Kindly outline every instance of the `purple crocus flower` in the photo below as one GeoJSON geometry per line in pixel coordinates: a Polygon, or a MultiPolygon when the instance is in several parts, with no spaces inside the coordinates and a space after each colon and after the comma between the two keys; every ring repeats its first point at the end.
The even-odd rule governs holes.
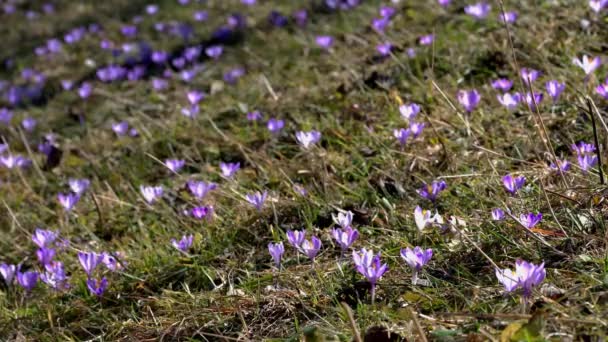
{"type": "Polygon", "coordinates": [[[377,52],[383,57],[390,55],[392,47],[392,44],[388,42],[384,43],[382,43],[377,45],[376,48],[377,52]]]}
{"type": "Polygon", "coordinates": [[[154,63],[158,64],[162,64],[166,62],[169,56],[169,54],[165,51],[153,51],[151,55],[151,59],[154,63]]]}
{"type": "Polygon", "coordinates": [[[437,198],[440,192],[444,191],[446,189],[447,185],[445,181],[441,180],[442,181],[434,181],[430,184],[424,184],[422,188],[416,191],[420,196],[434,202],[437,198]]]}
{"type": "Polygon", "coordinates": [[[323,35],[321,36],[317,36],[315,39],[317,46],[325,50],[328,50],[333,44],[333,37],[331,36],[323,35]]]}
{"type": "Polygon", "coordinates": [[[376,285],[378,281],[388,269],[387,263],[381,264],[380,253],[374,256],[372,251],[367,251],[363,249],[359,252],[353,251],[353,260],[356,266],[356,270],[366,278],[371,285],[371,290],[372,304],[375,300],[375,291],[376,285]]]}
{"type": "Polygon", "coordinates": [[[242,3],[249,6],[255,5],[257,1],[255,0],[241,0],[241,4],[242,3]]]}
{"type": "Polygon", "coordinates": [[[29,117],[24,119],[21,122],[21,127],[27,131],[28,132],[32,132],[36,126],[36,119],[32,118],[33,117],[29,117]]]}
{"type": "Polygon", "coordinates": [[[516,261],[515,271],[508,269],[496,269],[496,275],[499,282],[505,286],[506,292],[511,292],[520,287],[522,288],[524,298],[526,299],[530,297],[532,292],[532,288],[540,284],[546,278],[546,272],[544,268],[544,263],[537,265],[521,260],[516,261]]]}
{"type": "Polygon", "coordinates": [[[505,92],[509,91],[512,87],[514,83],[510,80],[505,78],[501,78],[495,80],[491,82],[492,87],[495,89],[505,92]]]}
{"type": "Polygon", "coordinates": [[[433,254],[432,249],[423,250],[421,247],[417,246],[413,249],[409,248],[401,249],[400,254],[406,263],[411,267],[413,271],[412,282],[415,283],[417,279],[417,274],[422,268],[431,258],[433,254]]]}
{"type": "Polygon", "coordinates": [[[75,194],[81,195],[88,189],[90,185],[90,181],[87,179],[69,179],[68,184],[72,192],[77,193],[75,194]]]}
{"type": "Polygon", "coordinates": [[[38,272],[33,271],[23,272],[23,273],[19,271],[17,273],[17,280],[18,284],[26,290],[26,292],[31,292],[37,284],[39,276],[38,272]]]}
{"type": "Polygon", "coordinates": [[[546,90],[549,95],[553,100],[554,104],[558,99],[561,94],[565,89],[565,84],[560,82],[556,80],[551,80],[546,83],[546,90]]]}
{"type": "Polygon", "coordinates": [[[260,193],[259,191],[252,194],[247,194],[246,197],[246,201],[255,207],[258,211],[262,211],[264,203],[266,200],[268,195],[267,191],[261,192],[260,193]]]}
{"type": "Polygon", "coordinates": [[[186,97],[188,98],[188,103],[189,101],[191,105],[197,105],[201,100],[205,98],[205,93],[204,93],[201,91],[195,90],[193,90],[186,93],[186,97]]]}
{"type": "Polygon", "coordinates": [[[596,13],[599,13],[602,9],[608,5],[608,0],[589,0],[589,5],[592,10],[596,13]]]}
{"type": "Polygon", "coordinates": [[[300,131],[295,134],[297,142],[305,149],[307,149],[318,142],[319,141],[321,137],[321,133],[313,130],[308,132],[300,131]]]}
{"type": "Polygon", "coordinates": [[[129,128],[129,124],[125,121],[123,121],[121,122],[112,124],[112,129],[116,135],[121,136],[125,135],[127,132],[129,128]]]}
{"type": "Polygon", "coordinates": [[[400,129],[396,129],[392,132],[394,136],[402,146],[406,145],[408,139],[411,134],[411,130],[402,128],[400,129]]]}
{"type": "Polygon", "coordinates": [[[401,115],[404,119],[410,120],[414,118],[420,111],[420,109],[421,109],[419,105],[415,103],[407,103],[409,104],[404,104],[400,106],[399,107],[399,111],[401,115]]]}
{"type": "Polygon", "coordinates": [[[571,147],[577,154],[578,155],[590,154],[595,152],[596,148],[594,144],[585,143],[584,141],[581,141],[577,144],[572,144],[571,147]]]}
{"type": "Polygon", "coordinates": [[[202,181],[197,181],[191,180],[187,182],[187,186],[192,195],[198,199],[201,200],[211,191],[217,188],[217,184],[209,182],[209,183],[202,181]]]}
{"type": "Polygon", "coordinates": [[[155,4],[151,4],[146,6],[146,13],[149,15],[153,15],[157,13],[158,13],[159,7],[159,6],[155,4]]]}
{"type": "Polygon", "coordinates": [[[536,213],[538,214],[531,213],[527,213],[529,214],[521,214],[520,217],[519,222],[524,226],[529,229],[531,229],[536,225],[542,220],[542,213],[536,213]]]}
{"type": "Polygon", "coordinates": [[[78,92],[79,96],[84,99],[88,98],[91,95],[93,88],[91,84],[87,82],[85,82],[79,87],[78,92]]]}
{"type": "Polygon", "coordinates": [[[94,252],[78,252],[78,258],[81,265],[87,275],[90,276],[95,269],[103,260],[103,256],[94,252]]]}
{"type": "Polygon", "coordinates": [[[448,6],[450,4],[451,0],[438,0],[439,5],[443,6],[444,7],[448,6]]]}
{"type": "Polygon", "coordinates": [[[6,108],[0,108],[0,122],[6,124],[4,125],[9,125],[11,120],[13,116],[13,112],[10,110],[6,108]]]}
{"type": "Polygon", "coordinates": [[[437,221],[442,220],[438,213],[433,216],[431,211],[422,209],[420,206],[417,206],[414,211],[414,220],[417,227],[421,232],[429,224],[431,224],[437,221]]]}
{"type": "Polygon", "coordinates": [[[153,78],[152,81],[152,85],[153,89],[157,91],[161,91],[167,89],[169,85],[168,81],[164,79],[160,78],[153,78]]]}
{"type": "Polygon", "coordinates": [[[388,6],[381,6],[379,10],[379,13],[381,17],[388,18],[392,17],[396,12],[396,10],[394,7],[388,6]]]}
{"type": "Polygon", "coordinates": [[[193,46],[185,49],[183,56],[186,60],[191,62],[196,60],[200,56],[201,52],[201,47],[197,46],[193,46]]]}
{"type": "Polygon", "coordinates": [[[497,95],[497,97],[498,101],[508,110],[512,110],[516,108],[517,108],[521,99],[521,95],[518,93],[510,94],[512,93],[503,93],[505,94],[497,95]]]}
{"type": "Polygon", "coordinates": [[[409,129],[414,138],[417,138],[422,132],[426,124],[424,123],[411,122],[409,129]]]}
{"type": "Polygon", "coordinates": [[[599,57],[591,58],[587,55],[583,55],[581,59],[577,58],[573,58],[573,63],[584,71],[587,76],[589,75],[598,68],[601,64],[601,58],[599,57]]]}
{"type": "Polygon", "coordinates": [[[126,25],[121,27],[121,32],[124,36],[128,38],[132,38],[136,36],[137,34],[137,27],[133,25],[126,25]]]}
{"type": "Polygon", "coordinates": [[[320,239],[314,236],[312,236],[311,240],[306,240],[306,239],[302,242],[300,246],[300,250],[305,254],[306,254],[311,261],[315,261],[314,260],[320,250],[322,244],[320,239]]]}
{"type": "Polygon", "coordinates": [[[502,181],[504,186],[507,191],[513,195],[520,189],[522,188],[525,183],[526,180],[524,176],[513,177],[513,176],[509,174],[502,177],[502,181]]]}
{"type": "MultiPolygon", "coordinates": [[[[115,271],[122,267],[121,266],[116,259],[111,253],[107,252],[103,252],[99,255],[101,255],[101,263],[103,263],[107,269],[111,270],[109,271],[115,271]]],[[[116,255],[120,254],[117,251],[116,255]]]]}
{"type": "Polygon", "coordinates": [[[181,114],[189,118],[194,118],[198,115],[199,111],[200,110],[198,105],[193,105],[191,106],[182,108],[181,110],[181,114]]]}
{"type": "Polygon", "coordinates": [[[63,208],[67,211],[71,211],[78,201],[79,201],[80,197],[78,194],[74,193],[59,193],[57,196],[59,202],[63,208]]]}
{"type": "Polygon", "coordinates": [[[44,265],[50,264],[54,257],[56,253],[56,251],[55,250],[51,248],[47,248],[43,247],[43,248],[38,249],[36,253],[38,259],[41,264],[44,265]]]}
{"type": "Polygon", "coordinates": [[[92,295],[94,295],[98,297],[102,297],[104,292],[106,291],[108,284],[107,278],[103,277],[100,282],[98,279],[89,278],[86,282],[87,286],[87,287],[92,295]]]}
{"type": "Polygon", "coordinates": [[[338,225],[343,228],[346,228],[351,226],[354,215],[351,211],[348,211],[344,212],[340,212],[336,215],[332,214],[332,218],[334,222],[338,225]]]}
{"type": "Polygon", "coordinates": [[[343,251],[349,248],[359,236],[359,232],[355,229],[348,226],[343,229],[339,228],[332,229],[332,235],[336,241],[343,251]]]}
{"type": "Polygon", "coordinates": [[[261,119],[262,118],[262,114],[257,110],[250,112],[247,113],[247,120],[252,121],[257,121],[261,119]]]}
{"type": "Polygon", "coordinates": [[[245,69],[241,67],[237,67],[230,70],[223,75],[223,78],[226,83],[231,84],[235,84],[238,80],[240,78],[245,74],[245,69]]]}
{"type": "Polygon", "coordinates": [[[579,165],[583,171],[584,172],[586,172],[596,164],[598,160],[596,155],[592,155],[587,154],[583,155],[579,155],[577,156],[577,160],[579,165]]]}
{"type": "Polygon", "coordinates": [[[56,240],[58,236],[57,232],[54,231],[37,228],[32,236],[32,240],[38,247],[43,248],[49,246],[52,242],[56,240]]]}
{"type": "Polygon", "coordinates": [[[386,28],[390,22],[390,19],[385,17],[380,17],[382,18],[376,18],[372,20],[372,24],[371,25],[374,31],[378,32],[379,34],[383,34],[386,28]]]}
{"type": "Polygon", "coordinates": [[[295,21],[298,26],[302,27],[306,26],[306,25],[308,21],[308,12],[304,9],[300,9],[302,10],[298,10],[293,13],[293,17],[295,21]]]}
{"type": "Polygon", "coordinates": [[[282,242],[277,242],[279,243],[269,243],[268,245],[268,249],[271,256],[277,268],[280,269],[281,262],[282,256],[284,253],[284,246],[282,242]]]}
{"type": "Polygon", "coordinates": [[[431,45],[433,42],[435,37],[434,34],[427,34],[429,35],[424,35],[419,38],[419,44],[422,45],[431,45]]]}
{"type": "Polygon", "coordinates": [[[205,49],[205,54],[209,57],[215,59],[217,59],[222,55],[223,51],[223,47],[218,45],[214,46],[210,46],[205,49]]]}
{"type": "Polygon", "coordinates": [[[45,272],[40,274],[40,280],[52,288],[56,290],[60,290],[68,288],[69,286],[66,282],[67,278],[64,267],[62,262],[54,261],[49,264],[45,265],[45,272]]]}
{"type": "Polygon", "coordinates": [[[513,11],[509,11],[511,12],[500,13],[499,16],[499,21],[509,23],[515,23],[516,19],[517,21],[518,16],[517,12],[513,11]]]}
{"type": "Polygon", "coordinates": [[[219,166],[223,177],[228,178],[232,178],[235,173],[240,169],[240,164],[239,162],[235,163],[226,163],[220,162],[219,166]]]}
{"type": "Polygon", "coordinates": [[[172,246],[182,252],[187,252],[190,248],[192,246],[193,240],[193,235],[185,235],[178,241],[175,239],[171,239],[171,242],[172,246]]]}
{"type": "Polygon", "coordinates": [[[459,102],[464,108],[468,113],[472,112],[477,106],[480,100],[480,94],[474,89],[472,90],[462,90],[458,92],[457,97],[459,102]]]}
{"type": "Polygon", "coordinates": [[[9,169],[12,169],[16,167],[22,167],[28,164],[29,160],[24,157],[20,155],[15,155],[10,154],[6,155],[0,156],[0,163],[9,169]]]}
{"type": "Polygon", "coordinates": [[[524,97],[525,100],[531,110],[535,110],[538,105],[542,102],[543,98],[543,93],[539,93],[537,92],[533,93],[527,92],[524,97]]]}
{"type": "Polygon", "coordinates": [[[487,3],[483,2],[478,2],[478,3],[466,6],[465,7],[464,9],[465,13],[477,19],[482,19],[486,18],[489,13],[491,9],[491,5],[487,3]]]}
{"type": "Polygon", "coordinates": [[[213,210],[213,207],[209,206],[197,206],[193,208],[192,208],[190,212],[191,216],[199,220],[210,217],[211,214],[213,210]]]}
{"type": "Polygon", "coordinates": [[[534,82],[541,74],[541,72],[537,70],[529,68],[522,68],[520,71],[520,75],[524,82],[534,82]]]}
{"type": "Polygon", "coordinates": [[[157,201],[158,199],[159,198],[163,196],[164,190],[162,186],[148,186],[140,185],[140,191],[147,203],[151,204],[157,201]]]}
{"type": "Polygon", "coordinates": [[[198,22],[202,22],[207,20],[209,16],[207,11],[195,11],[193,15],[194,20],[198,22]]]}
{"type": "Polygon", "coordinates": [[[271,119],[268,120],[267,127],[270,132],[274,134],[278,133],[284,126],[284,122],[283,120],[271,118],[271,119]]]}
{"type": "Polygon", "coordinates": [[[550,168],[554,171],[561,173],[565,173],[566,172],[570,169],[571,165],[569,161],[567,160],[561,160],[557,159],[557,166],[555,162],[553,162],[550,164],[550,168]]]}
{"type": "Polygon", "coordinates": [[[6,285],[11,285],[11,284],[13,280],[17,269],[16,265],[11,265],[4,263],[0,265],[0,273],[4,279],[6,285]]]}
{"type": "Polygon", "coordinates": [[[288,242],[295,248],[299,251],[301,245],[305,239],[306,232],[304,231],[297,231],[287,230],[286,234],[288,242]]]}
{"type": "Polygon", "coordinates": [[[170,170],[175,173],[177,173],[183,168],[185,164],[185,160],[177,159],[166,159],[164,165],[170,170]]]}
{"type": "Polygon", "coordinates": [[[491,213],[493,222],[494,221],[500,221],[504,219],[505,217],[505,213],[502,209],[498,208],[494,208],[491,213]]]}

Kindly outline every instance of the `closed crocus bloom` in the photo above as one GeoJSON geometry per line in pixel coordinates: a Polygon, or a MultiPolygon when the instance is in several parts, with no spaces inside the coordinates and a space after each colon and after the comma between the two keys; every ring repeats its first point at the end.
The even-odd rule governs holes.
{"type": "Polygon", "coordinates": [[[411,122],[410,125],[409,130],[415,139],[416,138],[422,133],[422,132],[426,124],[425,123],[411,122]]]}
{"type": "Polygon", "coordinates": [[[608,82],[600,84],[596,88],[596,93],[602,96],[603,98],[608,99],[608,82]]]}
{"type": "Polygon", "coordinates": [[[589,5],[592,10],[596,13],[598,13],[604,8],[605,8],[608,3],[608,0],[589,0],[589,5]]]}
{"type": "Polygon", "coordinates": [[[465,110],[469,113],[473,111],[477,106],[480,100],[480,96],[476,89],[471,90],[462,90],[458,92],[457,97],[459,102],[465,110]]]}
{"type": "Polygon", "coordinates": [[[321,133],[313,130],[308,132],[300,131],[296,133],[296,139],[299,144],[306,149],[310,148],[311,146],[315,144],[319,141],[321,137],[321,133]]]}
{"type": "Polygon", "coordinates": [[[422,45],[431,45],[433,42],[435,37],[434,34],[429,34],[427,35],[421,36],[419,39],[419,44],[422,45]]]}
{"type": "Polygon", "coordinates": [[[17,267],[16,265],[10,265],[8,264],[4,263],[0,265],[0,273],[4,279],[5,283],[9,286],[11,285],[13,280],[16,273],[17,267]]]}
{"type": "Polygon", "coordinates": [[[492,215],[492,219],[495,221],[499,221],[503,220],[505,216],[505,212],[502,209],[498,208],[494,208],[491,213],[492,215]]]}
{"type": "Polygon", "coordinates": [[[188,100],[191,105],[197,105],[200,101],[204,99],[205,95],[205,93],[201,91],[198,91],[194,90],[192,91],[188,91],[186,95],[188,100]]]}
{"type": "Polygon", "coordinates": [[[585,155],[581,155],[577,156],[577,160],[579,165],[583,171],[584,172],[586,172],[596,164],[598,160],[596,155],[592,155],[586,154],[585,155]]]}
{"type": "Polygon", "coordinates": [[[207,219],[211,218],[211,216],[213,212],[213,207],[211,206],[198,206],[191,209],[190,214],[193,217],[200,220],[203,219],[207,218],[207,219]]]}
{"type": "Polygon", "coordinates": [[[223,47],[218,45],[219,46],[211,46],[206,48],[205,50],[205,54],[209,57],[215,59],[217,59],[222,55],[223,51],[223,47]]]}
{"type": "Polygon", "coordinates": [[[508,174],[509,175],[503,176],[502,181],[505,188],[509,193],[514,194],[520,189],[522,188],[525,183],[526,180],[524,176],[520,176],[514,177],[512,175],[508,174]]]}
{"type": "Polygon", "coordinates": [[[94,252],[78,252],[78,259],[86,274],[90,276],[97,266],[102,262],[103,256],[94,252]]]}
{"type": "Polygon", "coordinates": [[[515,23],[515,20],[516,22],[518,16],[517,12],[511,11],[510,12],[500,13],[499,16],[499,20],[502,22],[511,23],[515,23]]]}
{"type": "Polygon", "coordinates": [[[37,284],[39,278],[39,274],[37,272],[33,271],[23,272],[23,273],[18,271],[17,274],[17,280],[18,284],[28,292],[31,292],[37,284]]]}
{"type": "Polygon", "coordinates": [[[598,68],[601,64],[601,58],[599,57],[590,58],[589,56],[583,54],[582,58],[573,58],[573,63],[577,66],[581,68],[585,73],[585,75],[589,75],[598,68]]]}
{"type": "Polygon", "coordinates": [[[387,42],[387,43],[378,44],[376,47],[376,50],[380,55],[384,57],[390,55],[392,47],[393,47],[392,44],[387,42]]]}
{"type": "Polygon", "coordinates": [[[284,252],[284,246],[282,242],[277,242],[279,243],[269,243],[268,245],[268,249],[271,256],[277,268],[280,269],[281,262],[282,256],[284,252]]]}
{"type": "Polygon", "coordinates": [[[360,252],[353,251],[353,261],[355,265],[356,270],[366,278],[371,285],[372,304],[375,300],[375,293],[376,285],[378,281],[388,269],[387,263],[382,264],[380,258],[380,252],[375,256],[371,250],[362,249],[360,252]]]}
{"type": "Polygon", "coordinates": [[[55,255],[55,250],[51,248],[41,248],[37,250],[36,254],[39,261],[42,265],[46,265],[50,264],[53,259],[55,255]]]}
{"type": "Polygon", "coordinates": [[[558,99],[561,94],[565,89],[565,84],[560,82],[556,80],[551,80],[546,83],[546,90],[549,95],[553,100],[554,104],[558,99]]]}
{"type": "Polygon", "coordinates": [[[284,126],[284,122],[285,121],[272,118],[268,120],[267,127],[270,132],[274,134],[278,133],[284,126]]]}

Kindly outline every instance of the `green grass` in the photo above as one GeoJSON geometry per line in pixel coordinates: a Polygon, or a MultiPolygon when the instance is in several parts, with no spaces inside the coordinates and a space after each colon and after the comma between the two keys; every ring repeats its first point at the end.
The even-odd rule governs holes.
{"type": "MultiPolygon", "coordinates": [[[[182,41],[157,34],[152,27],[155,20],[191,20],[192,8],[209,9],[210,21],[196,25],[195,41],[202,41],[232,12],[241,11],[249,21],[242,41],[226,47],[223,58],[207,65],[190,85],[175,80],[166,92],[154,94],[148,82],[97,83],[92,98],[83,102],[72,92],[59,92],[59,79],[83,79],[93,71],[82,62],[89,57],[99,66],[111,61],[98,51],[98,40],[88,38],[50,61],[33,56],[33,48],[81,23],[100,22],[111,40],[120,41],[120,23],[141,12],[147,2],[114,0],[85,5],[57,2],[57,14],[30,23],[23,19],[7,19],[3,56],[13,57],[18,68],[3,71],[2,78],[11,79],[26,65],[45,73],[54,89],[46,104],[17,109],[14,122],[30,114],[40,122],[37,131],[22,138],[15,128],[0,128],[12,151],[27,154],[26,143],[34,148],[44,133],[55,132],[64,155],[59,166],[50,171],[0,169],[0,261],[38,268],[31,234],[37,226],[57,230],[72,243],[59,257],[70,274],[71,290],[57,293],[40,284],[31,295],[3,286],[0,290],[0,340],[231,340],[296,339],[317,334],[349,340],[354,336],[341,302],[349,304],[362,335],[379,326],[409,340],[419,340],[421,331],[435,341],[497,340],[507,325],[542,312],[546,340],[602,341],[606,338],[608,310],[608,263],[605,186],[600,184],[597,168],[586,174],[575,167],[562,179],[547,169],[552,157],[542,140],[537,115],[523,109],[508,114],[498,103],[488,82],[500,76],[510,77],[521,92],[516,66],[542,69],[543,77],[532,86],[544,92],[544,82],[552,78],[567,82],[567,89],[553,107],[547,95],[539,111],[555,154],[576,163],[569,146],[581,140],[593,142],[592,124],[579,98],[591,94],[603,116],[607,106],[592,90],[605,76],[606,67],[599,68],[585,84],[583,72],[570,63],[574,56],[603,54],[604,17],[593,16],[586,3],[510,1],[507,9],[517,9],[521,17],[511,31],[515,49],[510,49],[505,28],[497,22],[497,5],[488,20],[476,22],[462,13],[463,0],[443,10],[433,1],[403,1],[384,38],[368,28],[381,2],[369,1],[351,11],[332,13],[312,12],[307,28],[271,28],[266,17],[272,8],[288,14],[300,7],[295,1],[265,1],[250,9],[233,0],[184,7],[162,0],[160,13],[140,23],[140,38],[159,49],[179,49],[182,41]],[[390,269],[379,283],[376,304],[371,304],[367,285],[348,262],[339,263],[340,249],[331,243],[332,214],[339,209],[353,210],[360,237],[354,247],[380,250],[390,269]],[[486,256],[501,267],[512,267],[517,258],[546,264],[547,278],[523,316],[518,295],[505,295],[486,256]],[[75,253],[80,250],[124,252],[125,269],[107,275],[111,287],[100,301],[89,294],[75,253]],[[440,178],[449,184],[435,206],[446,219],[453,214],[468,222],[461,232],[417,231],[412,214],[417,204],[430,210],[434,206],[415,193],[422,183],[440,178]],[[283,270],[273,270],[266,245],[284,239],[286,229],[304,229],[322,238],[324,247],[314,266],[287,246],[283,270]],[[507,205],[517,217],[521,212],[543,212],[542,230],[567,233],[567,237],[544,236],[545,244],[525,233],[515,221],[491,222],[490,209],[507,205]],[[422,136],[401,149],[392,136],[393,129],[407,126],[399,114],[397,96],[424,107],[419,117],[428,124],[422,136]],[[214,220],[200,222],[181,215],[195,201],[183,186],[190,177],[220,184],[205,200],[215,208],[214,220]],[[399,249],[418,245],[435,250],[433,258],[420,274],[431,286],[411,286],[411,272],[399,256],[399,249]],[[68,216],[57,203],[55,194],[66,190],[69,177],[91,178],[92,187],[68,216]],[[481,106],[465,118],[471,124],[468,135],[455,95],[458,90],[473,88],[482,94],[481,106]],[[193,121],[179,114],[188,89],[202,89],[211,94],[201,103],[201,114],[193,121]],[[270,136],[264,122],[248,123],[245,113],[254,109],[287,122],[279,137],[270,136]],[[515,198],[506,194],[499,179],[508,172],[526,175],[527,185],[515,198]],[[295,143],[294,131],[313,129],[322,131],[322,143],[306,152],[295,143]],[[139,184],[163,184],[167,193],[162,201],[149,207],[139,195],[139,184]],[[243,200],[244,194],[267,189],[271,197],[260,214],[243,200]],[[115,137],[109,125],[124,119],[141,132],[138,138],[115,137]],[[195,244],[188,255],[179,254],[168,242],[185,234],[195,234],[195,244]],[[243,167],[232,182],[219,176],[219,161],[240,161],[243,167]],[[221,83],[222,73],[235,66],[244,66],[248,71],[235,87],[221,83]],[[187,160],[186,170],[174,176],[158,162],[173,156],[187,160]],[[331,52],[321,52],[313,43],[316,34],[331,34],[337,39],[331,52]],[[392,57],[377,59],[375,45],[388,40],[396,46],[392,57]],[[432,47],[417,47],[417,37],[434,32],[437,39],[432,47]],[[408,59],[404,49],[416,46],[417,57],[408,59]],[[309,193],[301,197],[292,186],[302,185],[309,193]],[[582,18],[592,19],[588,29],[579,26],[582,18]],[[69,112],[84,116],[84,126],[69,112]]],[[[600,145],[605,148],[607,130],[598,125],[600,145]]],[[[36,154],[35,161],[40,166],[45,160],[36,154]]]]}

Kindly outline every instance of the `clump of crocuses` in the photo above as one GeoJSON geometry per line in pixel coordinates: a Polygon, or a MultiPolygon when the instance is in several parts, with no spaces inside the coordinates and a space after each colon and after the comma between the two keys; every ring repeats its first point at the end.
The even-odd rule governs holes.
{"type": "Polygon", "coordinates": [[[359,251],[353,251],[353,261],[355,265],[355,269],[367,279],[371,286],[371,291],[372,305],[375,301],[376,287],[378,281],[388,269],[387,263],[381,264],[381,257],[380,253],[374,255],[373,251],[364,248],[359,251]]]}

